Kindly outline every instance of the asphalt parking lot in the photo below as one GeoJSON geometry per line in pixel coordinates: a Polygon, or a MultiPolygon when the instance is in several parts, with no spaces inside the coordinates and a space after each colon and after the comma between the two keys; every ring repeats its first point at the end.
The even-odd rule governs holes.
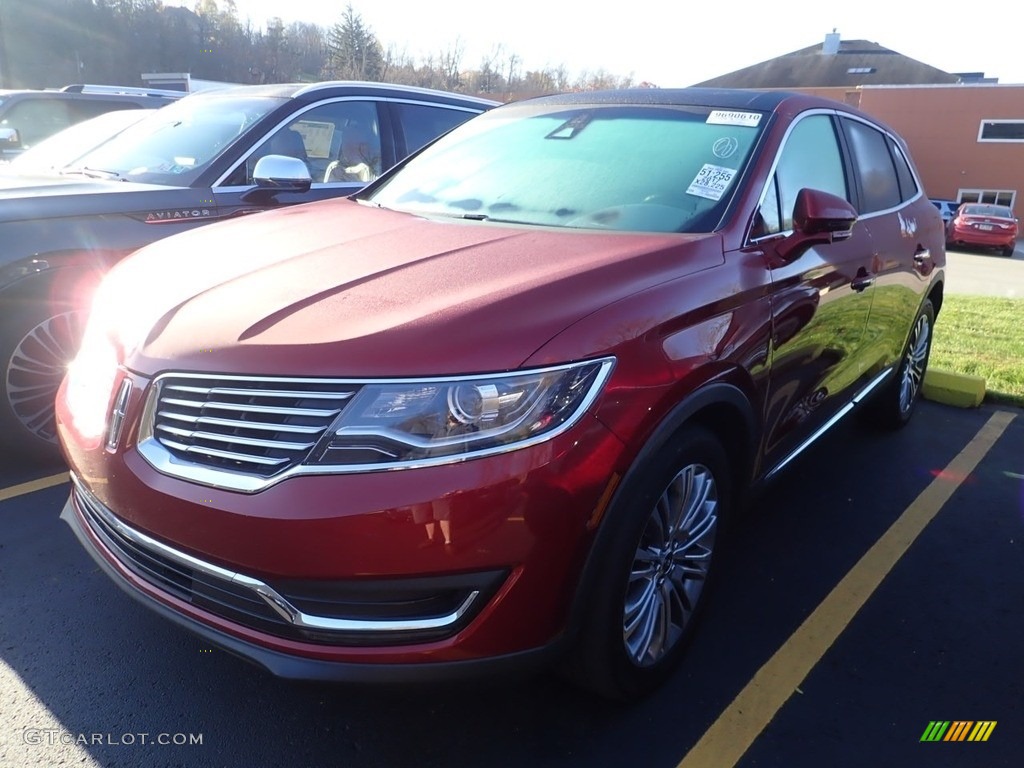
{"type": "Polygon", "coordinates": [[[850,419],[770,486],[736,527],[712,602],[682,667],[668,685],[640,704],[625,708],[587,697],[549,676],[447,687],[377,688],[286,683],[204,644],[141,608],[100,573],[57,516],[68,492],[58,466],[30,466],[9,455],[0,471],[0,766],[179,766],[678,766],[1018,766],[1024,739],[1024,709],[1019,684],[1024,675],[1024,583],[1019,572],[1024,542],[1024,410],[1001,407],[961,410],[925,402],[909,428],[893,435],[881,435],[850,419]],[[986,741],[920,741],[935,722],[995,723],[986,741]]]}
{"type": "Polygon", "coordinates": [[[976,250],[951,250],[947,252],[947,266],[948,292],[953,293],[1010,298],[1024,298],[1024,247],[1019,240],[1014,257],[1008,258],[995,255],[992,251],[976,250]]]}

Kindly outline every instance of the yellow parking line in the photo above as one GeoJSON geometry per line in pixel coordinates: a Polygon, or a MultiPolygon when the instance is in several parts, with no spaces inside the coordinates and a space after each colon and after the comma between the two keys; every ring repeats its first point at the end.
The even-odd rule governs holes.
{"type": "Polygon", "coordinates": [[[683,759],[676,768],[730,768],[736,764],[858,612],[895,564],[997,441],[1015,416],[1008,412],[995,412],[977,434],[935,479],[931,482],[783,645],[762,667],[683,759]]]}
{"type": "Polygon", "coordinates": [[[69,482],[69,474],[66,472],[41,478],[6,488],[0,489],[0,502],[48,488],[63,484],[69,482]]]}

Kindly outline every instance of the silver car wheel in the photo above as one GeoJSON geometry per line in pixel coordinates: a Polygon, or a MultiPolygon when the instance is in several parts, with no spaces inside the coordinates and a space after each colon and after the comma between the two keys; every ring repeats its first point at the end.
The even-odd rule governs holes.
{"type": "Polygon", "coordinates": [[[628,582],[623,617],[623,639],[630,659],[639,666],[650,666],[659,662],[680,640],[692,616],[707,579],[716,536],[719,503],[716,482],[710,470],[702,464],[690,464],[680,470],[664,490],[650,513],[633,560],[628,582]]]}
{"type": "Polygon", "coordinates": [[[910,410],[920,390],[926,368],[931,338],[931,327],[929,319],[925,314],[921,314],[918,318],[911,335],[902,368],[899,398],[900,413],[906,413],[910,410]]]}
{"type": "Polygon", "coordinates": [[[80,312],[67,312],[45,320],[34,327],[17,343],[7,364],[6,377],[6,396],[12,413],[27,431],[45,442],[52,443],[56,440],[54,402],[57,390],[75,353],[82,334],[84,314],[80,312]]]}

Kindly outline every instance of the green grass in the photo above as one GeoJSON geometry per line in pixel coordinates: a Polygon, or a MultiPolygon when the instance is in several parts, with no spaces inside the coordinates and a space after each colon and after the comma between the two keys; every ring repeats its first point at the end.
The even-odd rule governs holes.
{"type": "Polygon", "coordinates": [[[1024,406],[1024,299],[1014,299],[956,295],[946,295],[936,325],[929,367],[984,377],[987,382],[986,400],[1024,406]]]}

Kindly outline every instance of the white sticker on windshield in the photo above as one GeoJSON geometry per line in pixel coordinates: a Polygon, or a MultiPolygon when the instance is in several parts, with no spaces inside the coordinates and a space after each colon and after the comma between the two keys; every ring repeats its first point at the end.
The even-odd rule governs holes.
{"type": "Polygon", "coordinates": [[[727,189],[737,170],[711,164],[704,164],[686,191],[689,194],[712,200],[719,200],[727,189]]]}
{"type": "Polygon", "coordinates": [[[755,127],[759,125],[762,115],[762,113],[741,111],[713,110],[709,115],[706,121],[707,124],[716,125],[726,125],[755,127]]]}
{"type": "Polygon", "coordinates": [[[712,147],[712,151],[715,156],[721,159],[727,159],[737,152],[739,145],[738,140],[733,137],[724,137],[715,141],[712,147]]]}

